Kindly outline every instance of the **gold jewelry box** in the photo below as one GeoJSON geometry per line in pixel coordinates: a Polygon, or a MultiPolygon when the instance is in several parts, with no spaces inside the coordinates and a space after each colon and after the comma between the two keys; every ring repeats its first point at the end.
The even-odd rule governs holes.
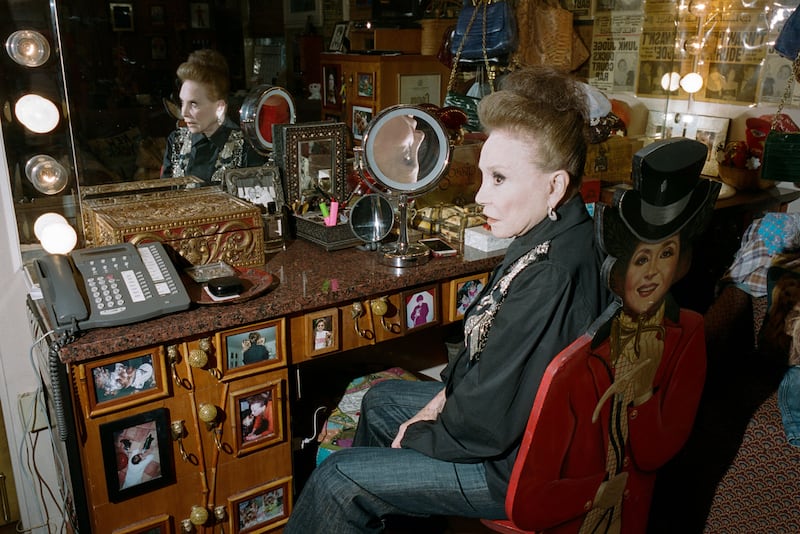
{"type": "Polygon", "coordinates": [[[264,265],[265,261],[263,219],[258,207],[213,187],[191,189],[154,192],[87,200],[83,204],[83,216],[87,239],[95,246],[126,242],[159,241],[172,248],[194,266],[221,261],[237,267],[264,265]]]}

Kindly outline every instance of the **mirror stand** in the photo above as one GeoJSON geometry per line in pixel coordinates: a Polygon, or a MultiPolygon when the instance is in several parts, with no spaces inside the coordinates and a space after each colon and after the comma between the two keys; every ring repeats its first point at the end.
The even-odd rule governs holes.
{"type": "Polygon", "coordinates": [[[392,244],[386,245],[381,248],[382,255],[382,263],[394,267],[402,267],[417,266],[425,264],[430,259],[430,251],[426,246],[419,243],[410,244],[408,238],[408,195],[402,192],[399,196],[398,207],[398,213],[399,235],[398,241],[392,244]]]}

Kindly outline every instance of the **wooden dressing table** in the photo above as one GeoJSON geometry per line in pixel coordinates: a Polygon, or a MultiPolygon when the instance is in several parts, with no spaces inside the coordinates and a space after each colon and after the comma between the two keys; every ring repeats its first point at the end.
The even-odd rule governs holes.
{"type": "MultiPolygon", "coordinates": [[[[290,513],[296,477],[309,466],[297,466],[301,439],[313,433],[318,384],[339,384],[333,376],[338,369],[360,364],[384,366],[403,365],[413,372],[444,360],[444,339],[459,321],[455,292],[467,280],[484,278],[503,256],[437,258],[420,267],[397,269],[380,264],[378,253],[351,249],[329,252],[300,239],[289,244],[287,250],[269,258],[264,268],[275,280],[273,290],[245,302],[194,307],[186,311],[135,324],[89,331],[67,345],[39,351],[42,368],[52,371],[45,378],[57,452],[65,464],[65,492],[73,506],[72,523],[82,532],[139,534],[146,532],[218,532],[221,525],[228,532],[278,532],[290,513]],[[153,380],[145,387],[106,397],[99,381],[100,375],[120,365],[132,368],[144,361],[153,364],[153,380]],[[270,359],[253,364],[240,363],[241,341],[251,332],[266,333],[270,359]],[[271,429],[251,442],[246,435],[254,397],[267,398],[271,429]],[[421,294],[432,300],[436,314],[422,327],[411,327],[405,303],[421,294]],[[156,467],[126,488],[124,479],[138,452],[145,457],[159,451],[156,467]],[[317,318],[325,318],[333,331],[331,345],[315,346],[314,329],[317,318]],[[137,441],[136,432],[153,434],[154,440],[137,441]],[[60,416],[52,412],[60,402],[60,416]]],[[[37,301],[29,301],[34,331],[47,331],[37,301]]]]}

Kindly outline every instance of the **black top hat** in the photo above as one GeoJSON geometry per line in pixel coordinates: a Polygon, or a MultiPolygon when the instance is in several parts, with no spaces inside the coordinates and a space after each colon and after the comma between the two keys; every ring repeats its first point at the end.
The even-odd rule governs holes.
{"type": "Polygon", "coordinates": [[[654,142],[640,150],[633,157],[633,189],[625,191],[618,199],[619,216],[635,237],[645,242],[658,242],[680,231],[701,209],[712,194],[716,194],[718,187],[712,187],[712,181],[699,178],[708,153],[708,146],[698,141],[686,138],[673,138],[654,142]]]}

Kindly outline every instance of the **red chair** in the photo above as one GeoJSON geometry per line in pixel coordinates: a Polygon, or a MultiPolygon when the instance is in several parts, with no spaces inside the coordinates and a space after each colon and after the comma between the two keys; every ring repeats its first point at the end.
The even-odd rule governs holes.
{"type": "MultiPolygon", "coordinates": [[[[586,333],[563,350],[547,367],[536,396],[510,479],[505,505],[508,520],[481,520],[485,526],[499,533],[578,532],[600,484],[604,480],[608,441],[610,409],[606,402],[596,422],[590,421],[598,400],[611,383],[613,370],[603,361],[608,361],[608,341],[592,347],[592,333],[586,333]]],[[[621,532],[626,533],[645,532],[657,470],[680,450],[689,436],[705,379],[705,348],[702,315],[681,309],[679,324],[665,321],[663,357],[655,378],[655,395],[643,404],[627,408],[629,436],[625,449],[624,471],[629,473],[621,507],[621,532]],[[649,426],[657,427],[657,431],[648,431],[649,426]]]]}

